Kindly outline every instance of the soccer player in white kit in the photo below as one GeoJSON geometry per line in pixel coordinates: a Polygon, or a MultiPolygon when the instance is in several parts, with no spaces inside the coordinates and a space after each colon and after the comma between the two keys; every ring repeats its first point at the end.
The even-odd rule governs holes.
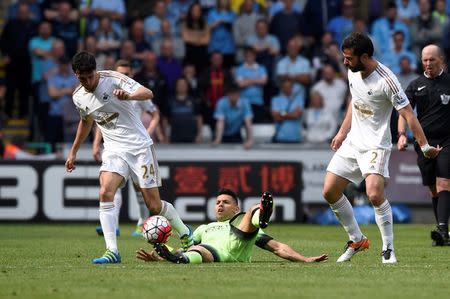
{"type": "Polygon", "coordinates": [[[375,210],[375,218],[382,237],[382,263],[396,263],[393,240],[393,223],[391,207],[388,201],[384,196],[385,179],[389,178],[388,165],[392,145],[390,130],[390,119],[393,106],[406,120],[425,156],[433,159],[441,149],[430,146],[417,119],[414,114],[407,98],[394,74],[386,67],[371,57],[374,51],[373,45],[369,37],[362,33],[353,33],[344,39],[342,47],[345,65],[349,68],[348,79],[352,99],[341,127],[331,143],[332,150],[336,151],[328,166],[323,189],[323,195],[350,238],[343,253],[336,262],[344,262],[350,260],[355,253],[369,248],[370,242],[362,233],[354,216],[352,206],[343,193],[345,188],[350,181],[358,185],[365,177],[366,183],[366,193],[375,210]]]}
{"type": "Polygon", "coordinates": [[[81,145],[90,133],[94,120],[101,130],[104,140],[104,148],[99,178],[100,182],[99,198],[100,202],[99,215],[106,245],[106,251],[103,256],[93,260],[93,264],[120,263],[121,259],[117,245],[115,211],[113,200],[114,195],[119,187],[123,186],[129,176],[140,188],[147,206],[153,215],[162,215],[166,217],[180,236],[183,250],[193,245],[192,232],[182,221],[173,206],[169,202],[161,201],[158,188],[161,184],[158,167],[152,142],[136,111],[134,100],[147,100],[153,98],[153,93],[129,77],[114,71],[96,71],[96,63],[95,58],[92,54],[83,51],[76,54],[72,60],[72,68],[81,85],[73,92],[73,101],[80,114],[80,121],[75,139],[66,161],[65,165],[67,172],[72,172],[75,168],[76,155],[81,145]]]}
{"type": "MultiPolygon", "coordinates": [[[[159,124],[160,116],[158,108],[153,103],[151,99],[144,101],[134,101],[137,114],[141,116],[141,120],[146,128],[147,131],[150,136],[154,133],[161,135],[160,129],[158,125],[159,124]],[[143,115],[147,116],[144,121],[143,115]],[[148,117],[150,117],[150,121],[148,121],[148,117]]],[[[131,235],[137,237],[142,237],[142,226],[144,221],[149,215],[148,210],[141,192],[139,186],[133,184],[134,187],[138,205],[139,216],[136,228],[131,235]]],[[[100,129],[96,128],[95,131],[95,137],[92,146],[92,150],[93,156],[96,161],[101,162],[101,150],[102,134],[100,129]]],[[[115,71],[132,78],[132,71],[130,62],[126,60],[118,60],[115,65],[115,71]]],[[[120,210],[122,203],[122,193],[118,190],[114,196],[115,214],[117,226],[116,235],[119,235],[119,220],[120,210]]],[[[96,230],[99,235],[104,235],[101,226],[97,226],[96,230]]]]}

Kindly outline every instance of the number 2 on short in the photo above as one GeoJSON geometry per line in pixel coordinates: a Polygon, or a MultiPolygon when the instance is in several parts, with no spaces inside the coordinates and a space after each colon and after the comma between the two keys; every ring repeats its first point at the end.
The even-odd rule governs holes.
{"type": "Polygon", "coordinates": [[[373,164],[376,163],[376,159],[378,155],[377,152],[372,152],[373,157],[372,158],[370,162],[371,163],[373,164]]]}

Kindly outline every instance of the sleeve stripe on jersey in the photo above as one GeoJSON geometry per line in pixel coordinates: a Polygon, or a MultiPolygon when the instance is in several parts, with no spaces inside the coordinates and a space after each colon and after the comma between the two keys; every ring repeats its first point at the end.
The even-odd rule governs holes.
{"type": "Polygon", "coordinates": [[[75,89],[72,94],[73,95],[81,89],[82,85],[80,83],[75,89]]]}
{"type": "Polygon", "coordinates": [[[376,69],[376,70],[385,80],[391,89],[394,94],[396,94],[400,91],[398,87],[395,83],[394,81],[385,70],[378,66],[376,69]]]}

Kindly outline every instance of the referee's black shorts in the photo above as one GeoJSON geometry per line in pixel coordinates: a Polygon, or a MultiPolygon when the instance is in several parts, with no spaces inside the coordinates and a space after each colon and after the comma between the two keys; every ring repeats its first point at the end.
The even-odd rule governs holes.
{"type": "Polygon", "coordinates": [[[422,184],[425,186],[431,186],[436,184],[436,177],[438,177],[450,179],[450,146],[444,146],[437,157],[435,159],[431,159],[425,158],[421,150],[419,145],[415,142],[415,150],[417,153],[417,163],[421,173],[422,179],[422,184]]]}

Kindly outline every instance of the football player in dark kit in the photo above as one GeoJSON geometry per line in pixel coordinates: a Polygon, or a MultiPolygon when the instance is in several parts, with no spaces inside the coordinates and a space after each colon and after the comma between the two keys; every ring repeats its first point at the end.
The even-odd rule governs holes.
{"type": "MultiPolygon", "coordinates": [[[[415,143],[415,149],[418,155],[417,161],[422,177],[423,185],[428,186],[431,192],[434,210],[437,223],[437,229],[431,232],[431,237],[435,242],[432,244],[439,246],[450,245],[448,230],[448,221],[450,213],[450,76],[445,70],[446,68],[444,54],[442,50],[436,45],[429,45],[423,48],[421,60],[423,65],[424,73],[418,78],[411,82],[405,91],[413,107],[417,108],[417,116],[430,145],[435,146],[439,145],[442,149],[438,156],[434,159],[427,159],[422,153],[419,146],[415,143]]],[[[399,150],[404,150],[407,145],[407,139],[405,133],[405,120],[399,116],[398,129],[399,138],[397,146],[399,150]]]]}

